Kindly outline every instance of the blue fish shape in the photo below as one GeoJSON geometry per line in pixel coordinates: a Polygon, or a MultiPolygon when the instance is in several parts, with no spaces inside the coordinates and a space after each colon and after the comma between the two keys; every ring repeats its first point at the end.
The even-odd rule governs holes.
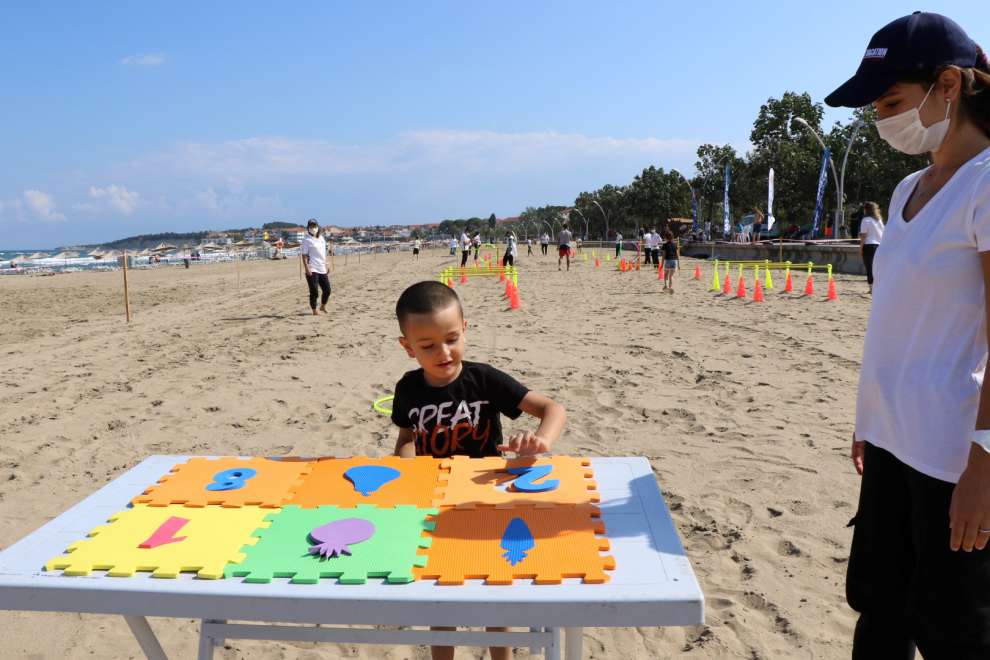
{"type": "Polygon", "coordinates": [[[399,477],[400,471],[391,467],[376,465],[363,465],[350,468],[343,475],[352,482],[355,489],[366,497],[380,488],[385,484],[399,477]]]}
{"type": "Polygon", "coordinates": [[[530,529],[522,518],[517,517],[510,520],[503,534],[500,547],[506,551],[502,556],[513,566],[525,559],[528,551],[535,546],[534,538],[530,529]]]}

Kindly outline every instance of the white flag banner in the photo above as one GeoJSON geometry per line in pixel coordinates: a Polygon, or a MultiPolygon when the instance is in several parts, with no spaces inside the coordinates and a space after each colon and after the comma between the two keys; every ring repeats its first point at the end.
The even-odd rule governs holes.
{"type": "Polygon", "coordinates": [[[773,213],[774,189],[774,171],[772,167],[769,171],[768,180],[768,193],[767,216],[767,230],[768,234],[772,230],[775,220],[773,213]]]}

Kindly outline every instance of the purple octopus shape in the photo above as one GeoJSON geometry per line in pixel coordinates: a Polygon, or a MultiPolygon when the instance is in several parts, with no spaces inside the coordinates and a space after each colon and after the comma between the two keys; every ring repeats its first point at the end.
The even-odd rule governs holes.
{"type": "Polygon", "coordinates": [[[309,553],[319,555],[324,558],[338,557],[343,554],[352,555],[349,545],[359,543],[369,539],[375,534],[375,527],[373,523],[367,520],[358,518],[348,518],[334,521],[313,529],[308,535],[319,544],[309,547],[309,553]]]}

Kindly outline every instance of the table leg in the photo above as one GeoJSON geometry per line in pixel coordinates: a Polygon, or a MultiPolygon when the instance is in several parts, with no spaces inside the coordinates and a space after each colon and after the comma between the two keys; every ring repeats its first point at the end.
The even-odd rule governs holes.
{"type": "Polygon", "coordinates": [[[201,620],[201,624],[198,655],[198,660],[212,660],[214,657],[214,648],[217,642],[209,631],[209,624],[218,623],[214,620],[201,620]]]}
{"type": "Polygon", "coordinates": [[[148,660],[168,660],[166,655],[145,617],[141,616],[125,615],[124,617],[131,631],[148,660]]]}
{"type": "Polygon", "coordinates": [[[561,628],[548,628],[548,632],[552,634],[552,639],[545,649],[545,660],[561,660],[561,628]]]}
{"type": "Polygon", "coordinates": [[[583,642],[583,628],[579,627],[568,627],[564,629],[565,645],[565,660],[581,660],[583,650],[582,646],[583,642]]]}

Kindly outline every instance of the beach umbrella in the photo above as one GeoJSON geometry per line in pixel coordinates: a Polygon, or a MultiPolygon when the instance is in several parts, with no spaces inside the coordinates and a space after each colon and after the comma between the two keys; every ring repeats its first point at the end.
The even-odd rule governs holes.
{"type": "Polygon", "coordinates": [[[80,255],[76,252],[70,251],[63,251],[50,258],[63,260],[79,258],[80,255]]]}
{"type": "Polygon", "coordinates": [[[119,254],[115,251],[111,250],[101,254],[101,260],[109,261],[118,259],[119,254]]]}
{"type": "Polygon", "coordinates": [[[103,252],[100,248],[96,248],[88,253],[88,256],[98,259],[102,257],[104,253],[103,252]]]}
{"type": "Polygon", "coordinates": [[[165,253],[179,249],[175,245],[171,245],[163,242],[153,248],[151,248],[150,252],[157,253],[165,253]]]}
{"type": "Polygon", "coordinates": [[[39,259],[48,258],[48,253],[36,252],[29,256],[27,259],[32,260],[39,259]]]}

